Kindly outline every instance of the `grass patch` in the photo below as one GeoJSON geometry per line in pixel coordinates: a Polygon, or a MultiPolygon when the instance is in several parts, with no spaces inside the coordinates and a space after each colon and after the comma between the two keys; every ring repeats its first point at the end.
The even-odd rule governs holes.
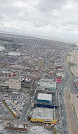
{"type": "Polygon", "coordinates": [[[57,131],[55,127],[53,129],[53,134],[57,134],[57,131]]]}
{"type": "Polygon", "coordinates": [[[68,63],[69,68],[70,67],[77,66],[76,64],[71,62],[70,60],[68,63]]]}
{"type": "Polygon", "coordinates": [[[72,107],[75,112],[75,107],[72,103],[72,107]]]}
{"type": "Polygon", "coordinates": [[[67,56],[71,56],[68,52],[67,56]]]}
{"type": "Polygon", "coordinates": [[[20,46],[21,47],[19,44],[12,42],[4,42],[4,45],[5,49],[9,49],[13,51],[17,50],[20,46]]]}
{"type": "Polygon", "coordinates": [[[73,77],[74,75],[72,71],[71,72],[71,67],[69,65],[68,68],[70,72],[72,75],[73,77]]]}
{"type": "Polygon", "coordinates": [[[69,101],[71,99],[71,95],[69,93],[69,101]]]}
{"type": "MultiPolygon", "coordinates": [[[[70,72],[72,75],[73,77],[74,75],[72,71],[71,72],[71,67],[78,66],[76,64],[70,61],[66,64],[68,64],[68,68],[70,72]]],[[[72,56],[68,53],[66,57],[67,60],[67,56],[72,56]]]]}

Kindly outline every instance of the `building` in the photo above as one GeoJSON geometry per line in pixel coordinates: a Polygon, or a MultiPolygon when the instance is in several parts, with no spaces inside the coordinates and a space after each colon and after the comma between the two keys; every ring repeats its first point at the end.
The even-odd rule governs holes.
{"type": "Polygon", "coordinates": [[[51,79],[40,79],[40,82],[39,80],[38,85],[39,87],[47,89],[47,88],[54,92],[56,92],[56,82],[55,82],[51,79]]]}
{"type": "Polygon", "coordinates": [[[19,133],[26,133],[27,131],[27,124],[21,125],[23,124],[15,125],[17,124],[12,124],[8,122],[5,124],[5,131],[6,129],[9,133],[10,130],[10,132],[19,133]]]}
{"type": "Polygon", "coordinates": [[[75,79],[74,82],[75,85],[78,86],[78,79],[75,79]]]}
{"type": "Polygon", "coordinates": [[[13,56],[20,56],[20,53],[18,52],[9,52],[8,55],[13,56]]]}
{"type": "Polygon", "coordinates": [[[9,89],[15,89],[20,90],[21,88],[21,80],[18,78],[13,78],[9,79],[9,89]]]}
{"type": "Polygon", "coordinates": [[[52,92],[51,90],[42,88],[43,89],[37,88],[35,91],[35,100],[34,107],[43,107],[52,108],[56,108],[57,110],[57,97],[55,96],[57,96],[56,92],[52,92]]]}
{"type": "Polygon", "coordinates": [[[56,62],[56,66],[55,69],[60,70],[58,69],[62,69],[62,68],[61,64],[57,64],[56,62]]]}
{"type": "Polygon", "coordinates": [[[10,65],[10,67],[17,70],[21,70],[24,69],[24,66],[20,65],[10,65]]]}
{"type": "Polygon", "coordinates": [[[34,81],[30,79],[22,79],[21,82],[21,87],[28,88],[30,88],[34,83],[34,81]]]}
{"type": "Polygon", "coordinates": [[[38,59],[34,59],[33,64],[39,66],[43,67],[45,64],[45,63],[44,59],[40,58],[38,59]]]}
{"type": "Polygon", "coordinates": [[[42,126],[33,126],[29,128],[28,134],[51,134],[53,133],[42,126]]]}
{"type": "Polygon", "coordinates": [[[55,83],[53,79],[46,79],[44,78],[39,80],[37,89],[35,91],[35,98],[36,100],[34,106],[37,107],[43,107],[52,108],[56,108],[57,110],[57,101],[56,86],[56,81],[55,83]]]}
{"type": "Polygon", "coordinates": [[[52,103],[52,94],[40,93],[38,95],[37,102],[48,103],[52,103]]]}
{"type": "Polygon", "coordinates": [[[57,72],[56,74],[56,78],[62,78],[60,79],[64,78],[65,75],[64,72],[57,72]]]}
{"type": "Polygon", "coordinates": [[[2,83],[1,81],[0,86],[0,91],[3,92],[8,91],[9,90],[9,86],[8,83],[2,83]]]}
{"type": "Polygon", "coordinates": [[[55,116],[55,109],[41,108],[37,108],[33,109],[33,110],[31,118],[31,121],[34,122],[39,122],[52,124],[56,124],[57,122],[57,120],[55,116]]]}

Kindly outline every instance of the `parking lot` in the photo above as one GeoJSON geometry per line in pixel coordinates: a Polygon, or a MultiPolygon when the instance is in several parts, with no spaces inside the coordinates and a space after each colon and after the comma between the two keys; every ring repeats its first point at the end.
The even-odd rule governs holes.
{"type": "Polygon", "coordinates": [[[12,119],[14,113],[14,116],[18,118],[19,117],[20,119],[20,116],[22,113],[26,104],[27,103],[29,98],[29,94],[27,94],[29,93],[25,94],[22,92],[23,93],[19,92],[12,92],[12,94],[8,93],[6,94],[8,95],[4,94],[2,96],[0,102],[0,116],[1,118],[5,117],[3,118],[7,117],[7,119],[9,114],[9,119],[11,117],[12,119]]]}
{"type": "Polygon", "coordinates": [[[9,111],[1,100],[0,101],[0,117],[1,119],[4,118],[2,119],[7,118],[12,118],[9,111]]]}

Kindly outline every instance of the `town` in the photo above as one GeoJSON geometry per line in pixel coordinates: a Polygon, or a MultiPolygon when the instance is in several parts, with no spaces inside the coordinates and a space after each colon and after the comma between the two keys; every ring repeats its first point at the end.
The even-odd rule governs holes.
{"type": "MultiPolygon", "coordinates": [[[[46,134],[69,134],[69,132],[67,114],[64,98],[65,97],[64,90],[66,91],[67,82],[69,79],[70,75],[73,75],[68,70],[67,66],[66,65],[66,59],[69,52],[76,49],[76,45],[69,43],[65,43],[63,42],[50,40],[31,37],[18,35],[4,34],[0,34],[0,133],[3,134],[21,133],[32,134],[41,134],[39,133],[46,134]]],[[[78,79],[74,77],[72,84],[73,87],[78,90],[78,79]]]]}

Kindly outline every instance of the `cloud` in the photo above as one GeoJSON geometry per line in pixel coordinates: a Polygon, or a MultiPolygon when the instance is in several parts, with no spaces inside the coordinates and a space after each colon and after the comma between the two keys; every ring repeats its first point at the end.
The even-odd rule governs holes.
{"type": "Polygon", "coordinates": [[[76,0],[5,0],[0,0],[0,29],[5,31],[18,32],[24,34],[22,33],[30,34],[53,37],[62,38],[66,39],[66,37],[70,39],[72,38],[74,40],[78,40],[77,38],[78,28],[78,1],[76,0]]]}
{"type": "Polygon", "coordinates": [[[42,11],[50,11],[54,9],[59,9],[63,7],[66,2],[66,0],[40,0],[39,4],[38,5],[39,9],[42,11]]]}

